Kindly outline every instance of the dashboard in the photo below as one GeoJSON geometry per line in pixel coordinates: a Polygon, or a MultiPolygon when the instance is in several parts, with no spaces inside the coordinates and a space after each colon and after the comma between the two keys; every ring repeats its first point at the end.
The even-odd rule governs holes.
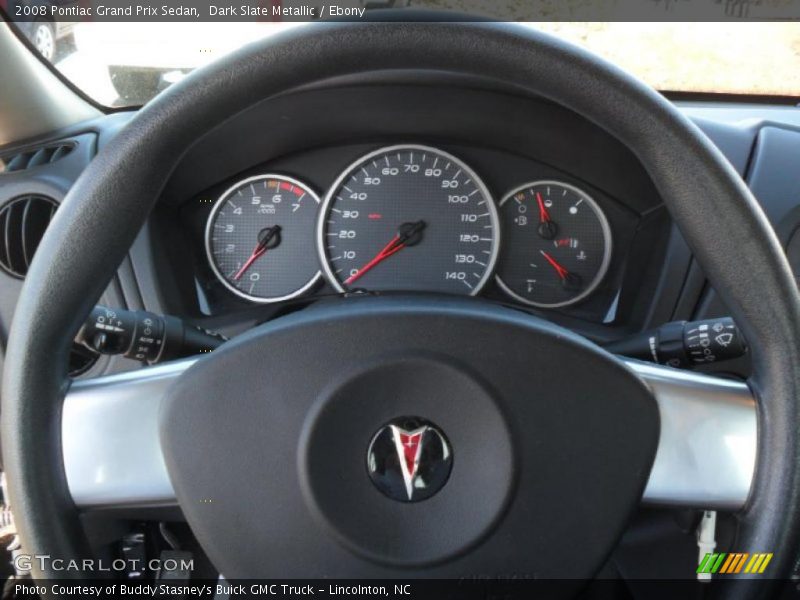
{"type": "Polygon", "coordinates": [[[190,236],[199,299],[211,314],[233,310],[241,304],[270,304],[334,294],[411,292],[479,296],[519,306],[550,310],[568,310],[592,320],[607,319],[620,290],[626,256],[635,238],[640,218],[620,201],[575,176],[534,160],[484,148],[455,145],[432,146],[416,142],[387,146],[360,144],[305,151],[255,168],[205,190],[181,207],[180,214],[190,236]]]}
{"type": "Polygon", "coordinates": [[[469,296],[539,314],[600,340],[642,320],[653,300],[671,236],[671,223],[649,176],[626,147],[599,128],[559,106],[509,90],[439,76],[428,82],[409,74],[413,84],[394,73],[389,79],[334,81],[267,100],[212,131],[187,154],[165,188],[140,251],[142,257],[160,256],[151,263],[154,286],[170,299],[168,311],[222,328],[237,321],[257,322],[331,296],[362,294],[432,293],[469,296]]]}
{"type": "Polygon", "coordinates": [[[480,294],[494,274],[497,285],[514,301],[546,308],[573,305],[594,292],[608,270],[612,246],[611,229],[605,212],[585,190],[564,181],[543,179],[527,182],[507,192],[498,203],[478,174],[467,163],[440,149],[414,143],[380,148],[360,157],[339,175],[322,201],[310,184],[282,174],[254,175],[236,182],[216,200],[205,227],[205,245],[210,267],[220,282],[233,293],[249,301],[261,303],[277,302],[302,296],[318,285],[324,272],[326,282],[340,293],[403,291],[434,292],[471,296],[480,294]]]}
{"type": "MultiPolygon", "coordinates": [[[[727,315],[669,215],[647,172],[626,146],[595,124],[558,105],[497,83],[444,73],[372,73],[328,81],[267,99],[211,130],[185,153],[160,193],[156,207],[100,301],[106,305],[169,314],[230,337],[283,314],[332,298],[360,294],[444,294],[474,297],[475,301],[500,303],[548,319],[600,343],[612,342],[668,321],[727,315]]],[[[718,146],[755,191],[791,256],[800,255],[794,234],[800,211],[789,201],[798,195],[782,161],[800,147],[796,109],[699,103],[682,107],[718,146]]],[[[59,202],[94,155],[136,114],[125,110],[82,125],[37,144],[69,143],[72,151],[65,159],[19,172],[0,173],[3,183],[2,205],[25,194],[37,194],[59,202]]],[[[9,323],[22,281],[0,272],[0,329],[9,323]]],[[[86,377],[138,367],[124,358],[103,357],[80,375],[86,377]]],[[[745,376],[747,366],[728,368],[745,376]]]]}

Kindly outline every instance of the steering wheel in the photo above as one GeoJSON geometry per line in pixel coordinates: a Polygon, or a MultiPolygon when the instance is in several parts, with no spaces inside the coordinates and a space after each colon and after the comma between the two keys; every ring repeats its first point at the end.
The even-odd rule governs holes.
{"type": "MultiPolygon", "coordinates": [[[[658,93],[599,58],[543,34],[512,25],[465,23],[361,23],[311,25],[259,42],[194,73],[153,100],[99,153],[70,191],[36,254],[19,302],[8,346],[2,398],[2,444],[12,503],[25,552],[75,560],[91,555],[78,516],[89,508],[179,504],[202,546],[225,577],[459,577],[469,574],[525,573],[541,577],[591,578],[612,549],[639,501],[735,510],[739,523],[736,552],[771,552],[770,577],[787,576],[794,560],[799,518],[800,305],[793,277],[777,240],[749,189],[705,136],[658,93]],[[493,78],[553,100],[600,125],[628,146],[647,169],[700,264],[744,332],[752,352],[754,374],[748,385],[619,359],[551,323],[478,300],[421,297],[345,299],[324,303],[258,327],[202,358],[71,385],[65,371],[69,343],[134,240],[181,155],[208,130],[262,100],[330,77],[392,69],[443,70],[493,78]],[[437,486],[423,502],[406,502],[381,492],[369,478],[368,451],[388,423],[421,422],[442,446],[427,468],[442,468],[442,451],[451,459],[446,476],[420,482],[437,486]]],[[[735,593],[749,597],[766,588],[740,577],[735,593]]],[[[76,575],[36,564],[36,578],[76,575]]]]}

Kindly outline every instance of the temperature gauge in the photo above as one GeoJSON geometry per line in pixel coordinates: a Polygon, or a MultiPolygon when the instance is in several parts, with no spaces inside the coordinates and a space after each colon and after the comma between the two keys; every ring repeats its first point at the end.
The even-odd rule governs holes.
{"type": "Polygon", "coordinates": [[[574,186],[558,181],[537,181],[518,188],[507,195],[500,203],[500,215],[504,241],[497,268],[497,282],[503,290],[518,301],[534,306],[548,308],[562,307],[581,301],[595,290],[607,272],[611,255],[611,231],[606,217],[595,201],[585,192],[574,186]]]}

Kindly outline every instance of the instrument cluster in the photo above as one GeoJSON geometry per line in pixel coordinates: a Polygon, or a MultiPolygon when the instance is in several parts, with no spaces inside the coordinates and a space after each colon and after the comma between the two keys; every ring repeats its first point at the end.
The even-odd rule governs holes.
{"type": "Polygon", "coordinates": [[[209,269],[227,292],[251,303],[275,303],[315,294],[325,282],[338,293],[406,291],[469,295],[483,294],[489,285],[509,302],[547,309],[571,306],[589,299],[607,277],[614,245],[612,224],[593,191],[570,180],[532,173],[530,178],[503,189],[486,185],[479,172],[456,154],[428,145],[406,144],[376,148],[358,157],[338,175],[328,189],[320,190],[297,174],[274,170],[242,178],[216,197],[204,228],[204,243],[209,269]]]}

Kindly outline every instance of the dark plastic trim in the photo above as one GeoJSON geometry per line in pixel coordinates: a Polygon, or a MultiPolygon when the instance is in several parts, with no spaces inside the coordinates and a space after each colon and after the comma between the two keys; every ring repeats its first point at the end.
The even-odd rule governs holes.
{"type": "Polygon", "coordinates": [[[774,106],[795,107],[800,107],[800,96],[733,93],[715,92],[681,91],[662,90],[661,93],[671,101],[678,102],[705,102],[739,104],[761,104],[774,106]]]}

